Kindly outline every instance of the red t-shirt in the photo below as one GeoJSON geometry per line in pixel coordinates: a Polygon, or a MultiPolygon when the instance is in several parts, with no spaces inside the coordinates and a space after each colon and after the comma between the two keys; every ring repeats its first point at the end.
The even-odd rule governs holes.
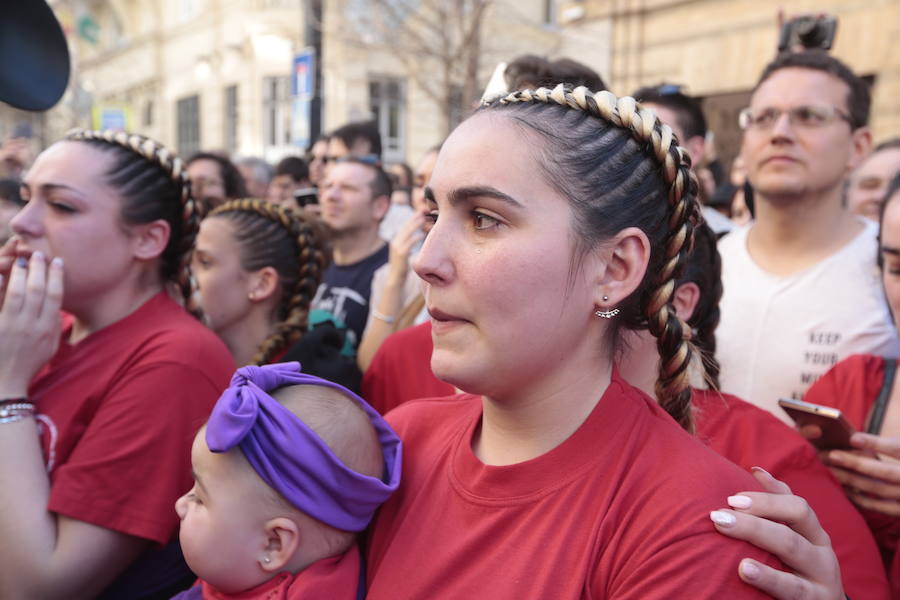
{"type": "Polygon", "coordinates": [[[234,594],[226,594],[216,589],[206,582],[199,582],[199,585],[176,596],[172,600],[334,600],[356,600],[360,584],[360,555],[358,549],[355,545],[344,554],[319,560],[295,575],[288,572],[280,573],[267,582],[250,590],[234,594]]]}
{"type": "MultiPolygon", "coordinates": [[[[884,358],[872,355],[853,355],[839,362],[813,384],[803,397],[805,401],[836,408],[842,411],[849,422],[858,430],[865,430],[870,413],[884,381],[884,358]]],[[[900,538],[900,519],[865,509],[859,509],[874,534],[889,572],[893,597],[900,600],[900,553],[896,552],[900,538]]]]}
{"type": "Polygon", "coordinates": [[[742,490],[760,489],[753,478],[680,429],[656,403],[614,374],[610,385],[588,418],[568,440],[541,456],[519,464],[500,467],[483,465],[472,452],[471,439],[483,416],[481,398],[470,395],[410,402],[390,413],[387,419],[405,442],[401,488],[382,507],[371,532],[368,556],[369,600],[404,598],[555,598],[629,598],[645,600],[679,598],[764,598],[763,594],[739,580],[736,569],[741,558],[749,556],[780,566],[772,557],[754,547],[715,532],[708,512],[725,506],[726,497],[742,490]]]}
{"type": "Polygon", "coordinates": [[[851,598],[878,600],[890,598],[887,580],[875,541],[868,531],[865,521],[844,493],[840,485],[819,459],[813,446],[796,432],[770,413],[734,396],[703,390],[694,390],[693,399],[697,436],[719,454],[745,469],[758,465],[789,486],[794,493],[806,499],[830,537],[840,564],[844,589],[851,598]]]}
{"type": "Polygon", "coordinates": [[[362,397],[381,414],[385,414],[394,408],[410,400],[421,398],[440,397],[454,394],[455,390],[453,386],[436,378],[431,370],[430,361],[433,347],[430,321],[401,330],[387,337],[376,353],[362,380],[362,397]]]}
{"type": "MultiPolygon", "coordinates": [[[[218,396],[227,385],[234,368],[230,354],[218,338],[161,292],[128,316],[72,345],[64,341],[55,355],[30,383],[29,398],[37,405],[37,419],[51,486],[48,511],[162,544],[173,538],[179,525],[173,502],[192,485],[190,450],[195,433],[206,420],[218,396]]],[[[63,340],[69,339],[70,327],[63,332],[63,340]]]]}

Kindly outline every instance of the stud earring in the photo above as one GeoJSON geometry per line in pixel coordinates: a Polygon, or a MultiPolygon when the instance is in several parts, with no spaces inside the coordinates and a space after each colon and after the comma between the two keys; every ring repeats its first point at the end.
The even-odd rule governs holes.
{"type": "Polygon", "coordinates": [[[269,563],[271,562],[271,558],[269,556],[265,556],[263,559],[264,562],[268,564],[269,563]]]}
{"type": "Polygon", "coordinates": [[[251,300],[255,300],[256,296],[255,292],[249,292],[248,294],[248,298],[251,300]]]}
{"type": "MultiPolygon", "coordinates": [[[[610,319],[617,315],[621,311],[617,308],[610,310],[601,310],[595,311],[595,315],[602,318],[610,319]]],[[[602,302],[608,302],[609,298],[607,294],[602,297],[602,302]]]]}

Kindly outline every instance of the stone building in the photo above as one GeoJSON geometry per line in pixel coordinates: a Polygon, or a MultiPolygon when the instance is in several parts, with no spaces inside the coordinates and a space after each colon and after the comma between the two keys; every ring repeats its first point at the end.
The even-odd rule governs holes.
{"type": "Polygon", "coordinates": [[[872,83],[873,98],[871,126],[875,142],[900,135],[900,105],[895,101],[900,93],[900,0],[764,0],[562,0],[559,7],[563,29],[593,23],[610,31],[608,63],[611,68],[603,74],[614,93],[627,94],[644,85],[666,82],[686,85],[688,93],[704,98],[704,108],[716,136],[717,146],[727,164],[735,154],[740,141],[736,114],[748,104],[750,91],[763,68],[775,53],[779,34],[779,9],[784,8],[787,16],[826,13],[837,16],[838,22],[835,44],[831,52],[872,83]]]}
{"type": "MultiPolygon", "coordinates": [[[[50,0],[69,36],[74,66],[70,89],[57,107],[43,115],[25,114],[0,105],[0,136],[8,135],[21,121],[29,121],[44,146],[72,126],[120,125],[157,138],[185,154],[201,148],[276,160],[285,154],[303,152],[295,143],[292,90],[293,58],[311,43],[310,30],[320,38],[321,130],[329,130],[351,120],[376,118],[385,140],[385,160],[416,163],[425,151],[445,136],[448,126],[462,118],[489,79],[496,64],[524,53],[572,57],[594,67],[618,95],[630,93],[640,86],[664,81],[686,85],[687,92],[702,97],[719,149],[727,163],[736,151],[740,137],[735,120],[762,68],[776,50],[779,0],[326,0],[50,0]],[[436,28],[428,10],[465,11],[483,2],[487,5],[475,51],[461,54],[474,75],[468,87],[444,81],[440,63],[443,32],[436,28]],[[411,27],[391,30],[376,26],[380,12],[401,7],[411,27]],[[409,36],[419,34],[426,44],[410,54],[409,36]],[[318,2],[322,5],[320,16],[309,8],[318,2]]],[[[796,0],[790,3],[791,13],[830,12],[839,20],[834,54],[873,82],[873,127],[876,141],[900,134],[900,108],[894,100],[900,92],[900,0],[796,0]]]]}

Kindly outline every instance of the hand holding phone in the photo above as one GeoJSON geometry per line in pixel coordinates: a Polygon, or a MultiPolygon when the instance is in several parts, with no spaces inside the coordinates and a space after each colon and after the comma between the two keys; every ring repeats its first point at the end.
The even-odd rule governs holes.
{"type": "Polygon", "coordinates": [[[850,440],[855,430],[838,409],[792,399],[779,399],[778,403],[793,420],[806,438],[817,447],[823,450],[852,448],[850,440]]]}

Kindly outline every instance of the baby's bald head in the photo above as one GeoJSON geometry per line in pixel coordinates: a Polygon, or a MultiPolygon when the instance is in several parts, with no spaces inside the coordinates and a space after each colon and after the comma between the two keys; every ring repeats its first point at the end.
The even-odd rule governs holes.
{"type": "Polygon", "coordinates": [[[376,431],[367,414],[357,402],[343,393],[333,388],[317,385],[294,385],[280,388],[272,393],[273,397],[302,420],[331,450],[347,467],[361,474],[381,479],[384,471],[384,456],[376,431]]]}

